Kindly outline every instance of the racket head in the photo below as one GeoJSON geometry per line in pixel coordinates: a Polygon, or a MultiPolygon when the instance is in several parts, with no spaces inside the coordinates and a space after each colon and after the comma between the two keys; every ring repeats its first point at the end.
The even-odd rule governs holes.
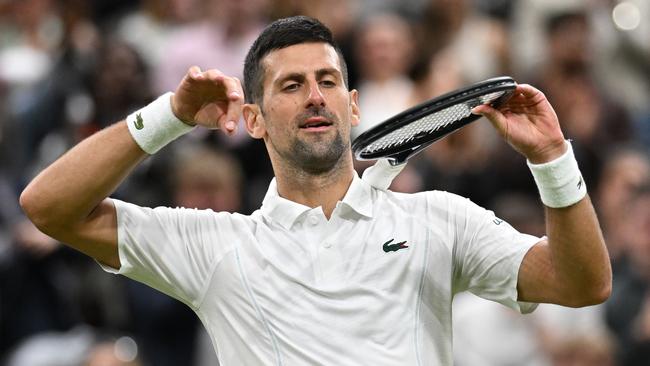
{"type": "Polygon", "coordinates": [[[392,165],[400,164],[434,142],[478,119],[483,116],[470,113],[473,107],[483,104],[488,104],[495,108],[501,106],[511,97],[517,84],[511,77],[503,76],[479,82],[434,98],[406,110],[371,128],[357,137],[352,144],[352,150],[357,160],[373,160],[386,157],[392,165]]]}

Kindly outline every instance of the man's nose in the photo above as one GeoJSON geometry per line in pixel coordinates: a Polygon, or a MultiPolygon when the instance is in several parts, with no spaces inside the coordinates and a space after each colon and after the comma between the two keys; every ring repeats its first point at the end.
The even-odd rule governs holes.
{"type": "Polygon", "coordinates": [[[309,94],[306,103],[306,107],[318,106],[320,107],[325,106],[325,99],[321,91],[317,82],[313,82],[315,83],[310,83],[309,90],[309,94]]]}

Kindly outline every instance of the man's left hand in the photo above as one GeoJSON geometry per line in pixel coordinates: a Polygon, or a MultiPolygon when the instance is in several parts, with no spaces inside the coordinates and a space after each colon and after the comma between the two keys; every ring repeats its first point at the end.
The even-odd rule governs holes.
{"type": "Polygon", "coordinates": [[[533,164],[539,164],[551,161],[560,156],[566,151],[564,139],[557,116],[555,112],[543,93],[537,89],[527,84],[520,84],[516,88],[512,97],[497,110],[488,105],[482,105],[474,108],[472,112],[486,117],[513,148],[522,154],[533,164]]]}

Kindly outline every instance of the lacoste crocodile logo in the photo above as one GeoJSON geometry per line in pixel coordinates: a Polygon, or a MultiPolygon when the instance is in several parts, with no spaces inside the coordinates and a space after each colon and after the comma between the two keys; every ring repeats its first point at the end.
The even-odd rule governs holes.
{"type": "Polygon", "coordinates": [[[398,242],[400,243],[391,244],[394,240],[395,239],[391,239],[383,244],[383,248],[384,252],[389,253],[387,252],[397,251],[401,249],[406,249],[410,248],[406,245],[406,241],[398,242]]]}
{"type": "Polygon", "coordinates": [[[141,117],[141,113],[137,113],[139,114],[136,114],[136,120],[134,121],[134,125],[137,130],[142,130],[144,127],[143,118],[141,117]]]}

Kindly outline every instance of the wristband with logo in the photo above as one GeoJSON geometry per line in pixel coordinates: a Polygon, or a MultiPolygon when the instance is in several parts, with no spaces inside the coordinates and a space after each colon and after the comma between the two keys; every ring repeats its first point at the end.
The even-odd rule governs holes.
{"type": "Polygon", "coordinates": [[[570,206],[580,201],[587,193],[586,185],[580,171],[571,146],[568,140],[564,142],[567,146],[567,150],[563,155],[552,161],[540,164],[534,164],[529,161],[527,163],[531,171],[539,191],[542,202],[547,206],[553,208],[560,208],[570,206]]]}
{"type": "Polygon", "coordinates": [[[130,132],[137,144],[148,154],[153,154],[172,141],[186,133],[192,130],[196,126],[191,126],[183,122],[174,115],[171,106],[171,97],[173,93],[169,92],[164,94],[143,108],[129,115],[126,120],[130,132]]]}

